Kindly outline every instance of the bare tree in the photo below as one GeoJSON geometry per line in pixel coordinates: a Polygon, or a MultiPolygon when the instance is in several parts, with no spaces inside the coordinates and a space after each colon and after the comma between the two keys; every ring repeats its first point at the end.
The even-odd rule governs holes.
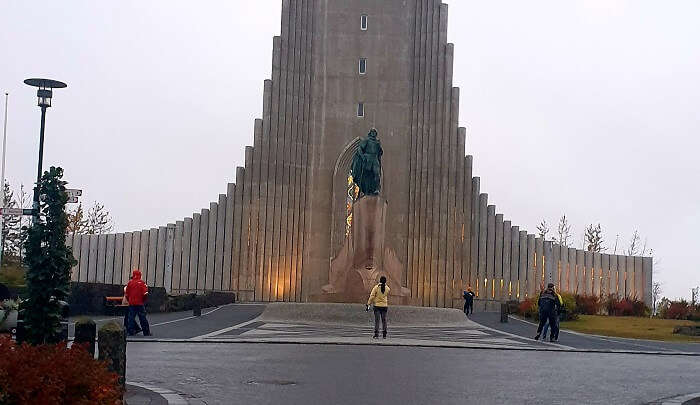
{"type": "Polygon", "coordinates": [[[660,282],[657,281],[652,283],[652,299],[653,309],[652,314],[656,314],[657,312],[657,303],[661,296],[661,291],[662,291],[660,282]]]}
{"type": "Polygon", "coordinates": [[[548,234],[550,230],[546,222],[547,221],[543,219],[541,223],[537,227],[538,232],[538,236],[544,240],[546,240],[548,234]]]}
{"type": "MultiPolygon", "coordinates": [[[[28,228],[30,224],[30,218],[23,216],[20,218],[19,231],[19,257],[21,262],[24,256],[24,248],[25,242],[28,237],[28,228]]],[[[18,204],[20,208],[30,208],[32,203],[32,199],[29,194],[26,192],[23,184],[20,184],[20,187],[18,199],[18,204]]]]}
{"type": "Polygon", "coordinates": [[[560,218],[557,231],[558,233],[558,238],[557,243],[561,246],[568,247],[570,246],[571,232],[571,227],[569,224],[565,214],[560,218]]]}
{"type": "Polygon", "coordinates": [[[73,210],[69,210],[67,214],[68,214],[68,222],[67,233],[75,235],[76,234],[85,234],[87,227],[87,222],[83,208],[81,203],[73,210]]]}
{"type": "Polygon", "coordinates": [[[103,203],[95,202],[86,212],[80,203],[74,210],[68,211],[68,218],[69,222],[67,232],[73,234],[105,234],[113,231],[113,223],[110,212],[105,207],[103,203]]]}
{"type": "MultiPolygon", "coordinates": [[[[19,236],[21,216],[7,215],[3,216],[2,239],[1,245],[3,261],[7,260],[8,256],[14,256],[19,257],[19,236]]],[[[5,207],[10,208],[17,208],[17,202],[9,183],[5,182],[3,189],[5,207]]]]}
{"type": "Polygon", "coordinates": [[[604,241],[602,235],[602,230],[600,224],[595,225],[591,224],[585,229],[585,234],[586,250],[594,252],[602,252],[607,249],[603,246],[604,241]]]}
{"type": "Polygon", "coordinates": [[[691,301],[693,306],[695,306],[697,303],[698,305],[698,299],[700,296],[700,287],[696,287],[692,289],[691,290],[691,301]]]}
{"type": "Polygon", "coordinates": [[[95,202],[91,208],[87,211],[87,229],[86,233],[91,234],[103,234],[111,232],[113,229],[113,222],[110,213],[102,203],[95,202]]]}
{"type": "Polygon", "coordinates": [[[633,233],[632,237],[630,240],[629,246],[626,252],[627,256],[637,256],[640,250],[641,239],[639,235],[637,230],[636,229],[633,233]]]}

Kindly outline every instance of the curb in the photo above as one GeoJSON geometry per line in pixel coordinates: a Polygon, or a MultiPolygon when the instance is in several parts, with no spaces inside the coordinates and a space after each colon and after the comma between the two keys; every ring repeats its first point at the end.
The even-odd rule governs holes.
{"type": "Polygon", "coordinates": [[[514,351],[554,352],[577,353],[627,354],[635,354],[669,356],[683,356],[700,357],[700,353],[688,352],[648,351],[626,350],[592,349],[570,349],[558,347],[499,347],[491,345],[478,345],[466,343],[443,342],[437,343],[411,342],[398,342],[390,340],[383,342],[355,342],[347,340],[341,341],[334,339],[240,339],[234,340],[209,338],[196,340],[184,339],[129,339],[128,342],[135,343],[165,343],[188,344],[287,344],[310,345],[334,345],[357,346],[383,346],[406,347],[433,348],[467,349],[514,351]]]}
{"type": "Polygon", "coordinates": [[[154,393],[155,394],[160,396],[165,399],[169,405],[190,405],[190,402],[174,391],[166,389],[143,383],[127,381],[127,386],[130,385],[145,389],[154,393]]]}
{"type": "Polygon", "coordinates": [[[649,405],[675,405],[682,404],[691,400],[700,399],[700,392],[690,394],[682,395],[674,397],[657,400],[649,403],[649,405]]]}
{"type": "MultiPolygon", "coordinates": [[[[642,339],[623,337],[603,335],[591,334],[565,329],[559,329],[562,331],[574,335],[588,338],[592,337],[604,340],[611,340],[620,343],[624,343],[644,347],[644,343],[667,343],[671,344],[676,343],[688,343],[692,344],[695,342],[673,342],[660,340],[642,339]]],[[[538,324],[517,316],[509,315],[509,319],[515,320],[532,325],[537,328],[538,324]]],[[[667,349],[666,351],[681,353],[680,351],[673,349],[667,349]]]]}

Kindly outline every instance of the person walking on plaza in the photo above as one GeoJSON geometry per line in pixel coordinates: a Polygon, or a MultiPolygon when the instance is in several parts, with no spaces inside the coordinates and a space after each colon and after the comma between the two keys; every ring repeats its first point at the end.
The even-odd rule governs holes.
{"type": "Polygon", "coordinates": [[[464,311],[466,315],[473,314],[473,303],[475,295],[473,291],[472,290],[471,286],[468,286],[466,291],[463,291],[463,297],[465,301],[464,306],[464,311]]]}
{"type": "Polygon", "coordinates": [[[379,330],[379,322],[381,317],[383,338],[386,339],[387,335],[387,322],[386,318],[388,309],[388,297],[390,289],[386,284],[386,277],[381,275],[379,284],[373,287],[367,303],[366,310],[369,311],[370,305],[373,305],[375,322],[374,325],[374,338],[377,339],[379,330]]]}
{"type": "Polygon", "coordinates": [[[551,330],[550,337],[550,341],[554,342],[558,337],[558,323],[556,320],[557,315],[561,306],[561,304],[558,296],[554,290],[554,283],[549,283],[547,287],[540,295],[538,300],[539,312],[539,316],[540,320],[535,340],[539,340],[545,324],[548,320],[551,330]]]}
{"type": "MultiPolygon", "coordinates": [[[[129,326],[128,322],[129,318],[129,312],[128,308],[129,304],[127,299],[126,296],[126,290],[127,286],[125,286],[124,289],[124,295],[122,298],[122,305],[126,306],[126,309],[124,313],[124,321],[123,319],[124,329],[129,332],[129,326]]],[[[133,333],[133,334],[137,334],[141,332],[142,330],[140,326],[134,319],[135,330],[134,328],[133,333]]],[[[133,276],[129,276],[129,280],[130,280],[134,277],[133,276]]]]}
{"type": "Polygon", "coordinates": [[[148,287],[141,278],[141,273],[138,269],[133,271],[132,279],[130,280],[125,289],[125,297],[128,302],[127,334],[130,336],[136,334],[136,326],[135,317],[138,316],[140,325],[143,331],[143,336],[149,336],[151,335],[148,321],[146,317],[145,302],[148,292],[148,287]]]}
{"type": "MultiPolygon", "coordinates": [[[[558,333],[559,329],[558,325],[559,319],[559,314],[563,308],[563,300],[560,294],[556,293],[556,290],[555,293],[557,296],[559,300],[560,306],[560,310],[555,314],[555,318],[557,323],[557,334],[556,336],[553,334],[549,336],[554,339],[556,342],[558,339],[558,333]]],[[[547,338],[548,333],[550,326],[550,324],[548,320],[547,321],[544,326],[542,334],[542,338],[543,340],[547,338]]],[[[553,333],[554,329],[552,329],[553,333]]]]}

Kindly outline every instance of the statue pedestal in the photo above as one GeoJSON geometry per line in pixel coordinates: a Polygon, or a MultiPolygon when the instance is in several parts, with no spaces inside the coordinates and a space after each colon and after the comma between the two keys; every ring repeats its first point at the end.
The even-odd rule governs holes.
{"type": "Polygon", "coordinates": [[[410,290],[402,286],[403,266],[398,259],[394,251],[385,245],[385,224],[387,205],[386,200],[379,196],[364,196],[356,201],[353,205],[353,221],[351,233],[345,240],[344,244],[338,255],[331,262],[329,284],[322,287],[322,293],[310,296],[310,301],[321,302],[366,303],[367,299],[372,288],[379,282],[379,278],[383,275],[387,278],[387,284],[390,288],[389,305],[406,305],[411,303],[410,296],[410,290]]]}

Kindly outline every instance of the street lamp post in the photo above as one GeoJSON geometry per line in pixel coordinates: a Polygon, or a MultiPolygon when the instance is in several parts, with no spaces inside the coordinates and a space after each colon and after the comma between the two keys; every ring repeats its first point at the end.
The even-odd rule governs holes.
{"type": "Polygon", "coordinates": [[[39,200],[40,196],[39,185],[41,180],[43,159],[45,121],[46,109],[51,106],[52,93],[52,89],[57,88],[64,88],[68,86],[64,83],[56,80],[36,78],[24,79],[24,83],[30,86],[37,87],[38,106],[41,108],[41,115],[40,138],[38,164],[37,181],[34,189],[33,200],[33,213],[34,223],[38,222],[39,210],[39,200]]]}

